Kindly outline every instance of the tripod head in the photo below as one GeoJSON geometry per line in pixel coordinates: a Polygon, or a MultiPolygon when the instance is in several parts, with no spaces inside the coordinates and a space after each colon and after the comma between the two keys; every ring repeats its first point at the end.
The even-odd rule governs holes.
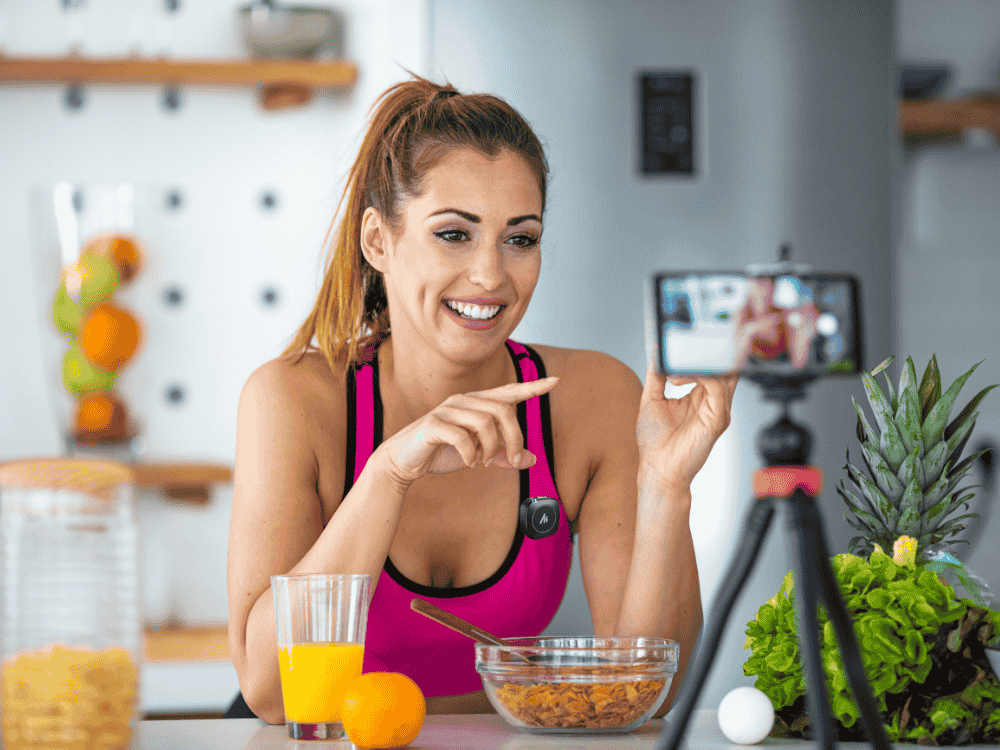
{"type": "Polygon", "coordinates": [[[817,377],[813,375],[800,375],[792,376],[765,374],[753,374],[748,377],[762,388],[764,400],[779,403],[782,409],[781,416],[773,423],[761,429],[757,437],[757,446],[766,466],[807,465],[812,446],[811,434],[807,428],[791,419],[789,406],[793,401],[802,400],[806,397],[806,386],[817,377]]]}

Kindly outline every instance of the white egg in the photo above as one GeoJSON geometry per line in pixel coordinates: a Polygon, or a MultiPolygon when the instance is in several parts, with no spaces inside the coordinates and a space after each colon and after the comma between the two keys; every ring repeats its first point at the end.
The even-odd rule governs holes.
{"type": "Polygon", "coordinates": [[[775,715],[771,700],[757,688],[747,686],[737,688],[729,692],[720,703],[718,711],[718,723],[723,733],[731,742],[743,745],[757,744],[770,733],[774,723],[775,715]]]}

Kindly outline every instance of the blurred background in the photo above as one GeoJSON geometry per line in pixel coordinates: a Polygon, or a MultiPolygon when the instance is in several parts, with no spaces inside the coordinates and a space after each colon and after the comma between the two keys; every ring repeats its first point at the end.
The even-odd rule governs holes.
{"type": "MultiPolygon", "coordinates": [[[[225,563],[238,395],[250,371],[281,352],[313,302],[323,267],[323,242],[369,109],[378,93],[413,71],[470,91],[498,93],[522,112],[547,146],[551,175],[541,280],[517,340],[606,351],[645,375],[641,285],[652,270],[733,269],[776,260],[779,244],[790,243],[794,260],[820,271],[855,273],[862,282],[867,367],[891,355],[912,356],[920,369],[935,352],[947,383],[984,358],[963,398],[998,380],[1000,169],[996,91],[1000,84],[1000,6],[989,0],[690,1],[686,0],[337,0],[334,29],[310,61],[325,78],[314,87],[273,87],[275,68],[241,66],[252,52],[235,2],[221,0],[0,0],[0,71],[14,58],[38,61],[30,79],[0,83],[0,460],[64,453],[69,406],[60,379],[61,345],[49,314],[59,281],[59,195],[86,231],[110,186],[127,185],[122,227],[142,244],[143,267],[120,296],[143,326],[143,344],[121,373],[120,388],[142,429],[133,448],[149,466],[171,465],[146,480],[137,497],[144,617],[154,644],[143,674],[143,711],[150,716],[220,714],[239,687],[225,651],[225,563]],[[642,153],[641,74],[690,75],[689,130],[672,131],[675,160],[652,163],[642,153]],[[164,62],[145,83],[82,79],[62,62],[117,59],[115,70],[93,75],[119,79],[145,59],[164,62]],[[902,95],[935,103],[980,97],[987,113],[966,122],[946,108],[905,117],[902,95]],[[230,81],[225,86],[197,82],[169,64],[190,60],[219,62],[206,76],[230,81]]],[[[757,432],[778,414],[748,381],[738,388],[733,422],[696,482],[692,520],[706,611],[747,506],[757,432]]],[[[852,535],[835,492],[848,446],[856,446],[851,398],[864,395],[858,378],[818,381],[792,413],[814,433],[813,457],[828,479],[822,502],[831,550],[844,552],[852,535]]],[[[702,703],[714,708],[730,688],[753,682],[742,674],[744,625],[777,589],[791,562],[784,534],[773,534],[733,616],[702,703]]],[[[981,491],[979,530],[964,562],[1000,591],[1000,520],[981,491]]],[[[550,633],[592,633],[578,566],[550,633]]],[[[995,398],[984,401],[975,438],[1000,440],[1000,408],[995,398]]]]}

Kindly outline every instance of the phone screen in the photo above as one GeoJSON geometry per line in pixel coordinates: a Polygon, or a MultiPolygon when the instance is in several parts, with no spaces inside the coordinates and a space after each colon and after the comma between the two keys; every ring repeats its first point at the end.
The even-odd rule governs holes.
{"type": "Polygon", "coordinates": [[[738,272],[688,272],[654,274],[652,309],[647,311],[653,353],[660,372],[678,374],[717,374],[832,375],[857,373],[862,367],[858,283],[854,276],[826,274],[748,276],[738,272]]]}

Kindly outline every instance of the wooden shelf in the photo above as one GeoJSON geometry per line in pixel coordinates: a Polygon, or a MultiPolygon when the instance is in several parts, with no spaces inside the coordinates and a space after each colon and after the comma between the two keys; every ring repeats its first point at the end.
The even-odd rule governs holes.
{"type": "Polygon", "coordinates": [[[226,465],[205,463],[163,463],[144,462],[130,464],[138,487],[160,490],[171,499],[197,503],[206,503],[211,498],[211,485],[232,482],[232,469],[226,465]]]}
{"type": "Polygon", "coordinates": [[[1000,93],[984,93],[964,98],[920,101],[899,101],[899,128],[901,133],[906,136],[958,135],[966,128],[982,128],[990,130],[1000,138],[1000,93]]]}
{"type": "Polygon", "coordinates": [[[230,659],[227,636],[227,629],[225,625],[210,627],[177,627],[145,628],[145,661],[150,662],[172,662],[226,660],[230,659]]]}
{"type": "Polygon", "coordinates": [[[59,58],[37,57],[7,57],[0,54],[0,81],[19,83],[60,82],[80,85],[100,83],[121,84],[162,84],[171,86],[192,85],[262,87],[262,105],[268,109],[278,109],[310,101],[314,89],[345,90],[353,86],[358,76],[357,65],[346,61],[317,62],[287,59],[254,59],[208,60],[130,57],[116,58],[94,58],[75,56],[59,58]]]}

